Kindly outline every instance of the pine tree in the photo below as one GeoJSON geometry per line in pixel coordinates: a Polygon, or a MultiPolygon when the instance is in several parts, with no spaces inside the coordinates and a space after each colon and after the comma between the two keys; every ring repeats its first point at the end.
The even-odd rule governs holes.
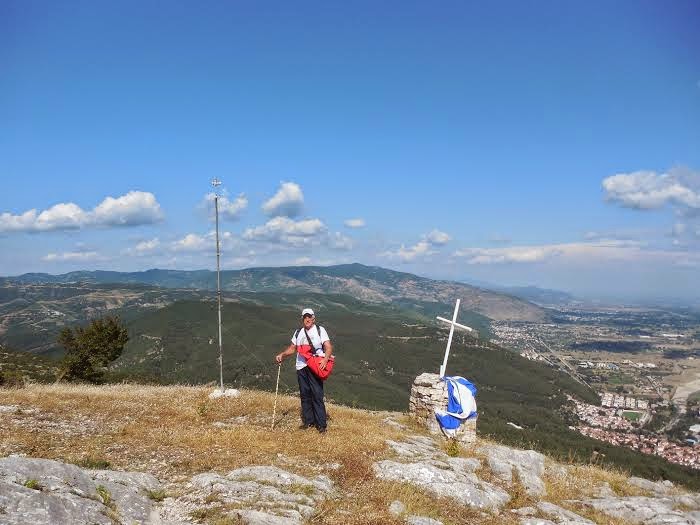
{"type": "Polygon", "coordinates": [[[60,367],[59,381],[63,379],[70,381],[85,381],[95,383],[102,382],[106,367],[120,356],[124,347],[128,340],[128,334],[126,329],[121,323],[118,317],[106,316],[91,321],[87,327],[65,328],[59,333],[58,342],[67,350],[60,367]]]}

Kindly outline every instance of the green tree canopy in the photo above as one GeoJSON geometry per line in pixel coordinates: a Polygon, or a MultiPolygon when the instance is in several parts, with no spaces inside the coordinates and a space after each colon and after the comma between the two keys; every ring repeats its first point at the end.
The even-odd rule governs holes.
{"type": "Polygon", "coordinates": [[[87,327],[65,328],[61,331],[58,337],[58,342],[67,350],[61,365],[60,379],[71,381],[86,381],[96,383],[103,379],[105,369],[107,365],[118,358],[128,340],[128,334],[118,317],[106,316],[91,321],[87,327]]]}

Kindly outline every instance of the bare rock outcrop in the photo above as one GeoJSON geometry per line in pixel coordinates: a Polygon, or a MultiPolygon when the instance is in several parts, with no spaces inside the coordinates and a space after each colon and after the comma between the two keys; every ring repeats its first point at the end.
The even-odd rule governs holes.
{"type": "Polygon", "coordinates": [[[116,522],[133,523],[151,523],[155,504],[148,494],[161,489],[160,481],[148,474],[97,470],[84,470],[75,465],[49,460],[11,456],[0,460],[0,524],[6,525],[23,524],[47,524],[69,523],[78,525],[97,524],[111,525],[116,522]]]}
{"type": "Polygon", "coordinates": [[[193,513],[205,511],[215,507],[228,516],[249,525],[297,525],[312,516],[318,503],[334,494],[333,484],[325,475],[308,478],[295,474],[274,466],[250,466],[234,470],[225,475],[210,472],[194,476],[187,484],[181,497],[166,501],[161,512],[162,517],[166,522],[187,520],[193,513]]]}
{"type": "Polygon", "coordinates": [[[438,448],[432,439],[419,436],[413,436],[402,442],[388,441],[389,445],[403,461],[386,460],[375,463],[373,467],[376,476],[381,479],[411,483],[438,497],[449,497],[466,506],[494,510],[502,508],[510,499],[508,493],[501,488],[479,479],[475,472],[482,464],[479,460],[472,458],[456,458],[450,457],[438,448]]]}

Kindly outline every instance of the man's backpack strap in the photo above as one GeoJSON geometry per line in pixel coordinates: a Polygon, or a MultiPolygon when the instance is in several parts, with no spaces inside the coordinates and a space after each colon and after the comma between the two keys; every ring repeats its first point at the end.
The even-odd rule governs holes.
{"type": "MultiPolygon", "coordinates": [[[[321,342],[321,349],[323,349],[323,345],[322,338],[319,325],[314,325],[316,326],[318,335],[321,342]]],[[[310,346],[313,346],[308,333],[304,327],[305,336],[306,334],[307,341],[310,346]]],[[[295,342],[295,346],[296,346],[297,340],[297,335],[299,334],[300,330],[301,329],[296,329],[293,338],[295,342]]]]}

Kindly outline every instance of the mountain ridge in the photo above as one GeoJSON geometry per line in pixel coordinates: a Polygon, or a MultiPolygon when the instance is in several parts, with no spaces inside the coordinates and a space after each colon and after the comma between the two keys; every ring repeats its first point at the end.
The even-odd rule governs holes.
{"type": "MultiPolygon", "coordinates": [[[[260,267],[237,270],[225,270],[221,272],[221,290],[237,292],[274,292],[289,291],[342,294],[372,303],[390,303],[403,300],[452,303],[457,298],[461,299],[463,309],[470,310],[497,321],[504,320],[537,322],[546,320],[547,315],[544,309],[526,300],[498,291],[488,290],[455,281],[437,280],[375,266],[367,266],[357,263],[331,266],[260,267]]],[[[151,269],[140,272],[90,271],[77,271],[58,275],[30,273],[14,277],[0,277],[0,284],[63,284],[75,282],[129,284],[145,284],[167,288],[210,290],[216,289],[216,272],[208,270],[174,270],[151,269]]]]}

